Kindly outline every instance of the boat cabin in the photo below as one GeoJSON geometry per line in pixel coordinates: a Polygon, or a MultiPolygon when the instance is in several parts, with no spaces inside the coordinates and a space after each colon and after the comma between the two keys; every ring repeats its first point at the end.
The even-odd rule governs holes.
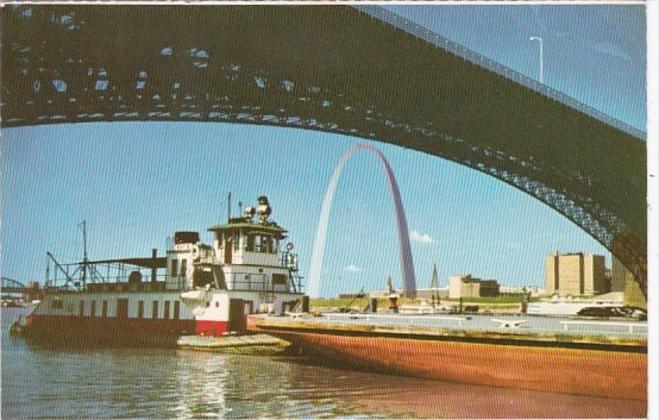
{"type": "Polygon", "coordinates": [[[166,290],[187,290],[207,287],[221,290],[296,293],[299,288],[293,277],[297,269],[297,256],[291,253],[292,244],[288,242],[282,251],[282,243],[287,237],[287,231],[270,219],[271,209],[266,196],[260,196],[258,208],[246,207],[243,217],[230,217],[226,224],[214,226],[207,229],[215,234],[213,246],[200,243],[199,232],[175,232],[173,248],[167,252],[167,267],[166,290]]]}
{"type": "Polygon", "coordinates": [[[217,256],[222,259],[221,263],[223,267],[224,280],[229,290],[263,291],[272,292],[294,292],[296,287],[291,276],[291,267],[290,262],[292,245],[288,243],[282,254],[281,245],[286,236],[287,231],[268,219],[271,211],[267,198],[263,196],[259,197],[258,220],[254,217],[258,210],[253,207],[246,207],[244,217],[230,218],[227,224],[212,227],[208,230],[215,233],[214,249],[217,256]]]}

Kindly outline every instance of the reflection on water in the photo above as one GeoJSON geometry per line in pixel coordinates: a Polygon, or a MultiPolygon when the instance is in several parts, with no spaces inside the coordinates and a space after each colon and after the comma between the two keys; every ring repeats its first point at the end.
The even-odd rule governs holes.
{"type": "Polygon", "coordinates": [[[51,350],[27,345],[22,341],[8,337],[7,332],[12,319],[21,313],[21,309],[2,309],[2,418],[35,417],[79,417],[83,418],[116,417],[217,417],[240,418],[269,417],[285,418],[316,417],[491,417],[645,417],[646,406],[645,402],[603,399],[449,383],[326,368],[301,359],[230,355],[166,349],[73,349],[51,350]]]}

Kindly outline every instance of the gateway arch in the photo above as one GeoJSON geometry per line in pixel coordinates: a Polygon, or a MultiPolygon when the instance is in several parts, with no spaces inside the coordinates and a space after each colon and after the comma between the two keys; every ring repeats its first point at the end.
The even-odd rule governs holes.
{"type": "Polygon", "coordinates": [[[322,204],[319,222],[314,242],[308,279],[309,283],[308,292],[311,297],[320,297],[321,277],[330,212],[340,176],[346,164],[352,155],[359,150],[364,150],[374,153],[380,162],[387,178],[396,221],[399,254],[404,295],[408,297],[415,297],[416,291],[416,283],[407,222],[398,186],[392,170],[384,155],[376,148],[368,144],[360,143],[348,149],[343,155],[337,164],[328,185],[322,204]]]}

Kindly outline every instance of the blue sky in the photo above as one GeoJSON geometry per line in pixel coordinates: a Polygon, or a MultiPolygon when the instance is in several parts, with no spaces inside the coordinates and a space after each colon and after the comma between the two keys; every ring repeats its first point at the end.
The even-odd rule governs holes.
{"type": "MultiPolygon", "coordinates": [[[[290,129],[228,124],[178,123],[97,123],[5,129],[2,142],[2,275],[24,281],[43,278],[48,250],[64,261],[73,261],[82,255],[82,238],[77,226],[84,218],[88,222],[90,258],[148,255],[153,246],[163,252],[165,238],[177,230],[201,230],[203,240],[210,241],[206,228],[226,218],[226,192],[233,191],[234,214],[239,199],[246,205],[254,204],[258,195],[269,195],[275,220],[290,230],[306,275],[323,195],[335,164],[346,149],[360,140],[345,136],[290,129]]],[[[551,250],[609,253],[585,233],[540,202],[488,176],[447,161],[391,145],[373,143],[386,155],[398,180],[410,230],[419,232],[412,246],[419,288],[429,285],[433,262],[437,264],[441,285],[449,275],[463,273],[499,280],[506,285],[543,284],[544,258],[551,250]]],[[[524,6],[513,7],[439,6],[397,6],[392,9],[476,51],[531,76],[537,76],[537,46],[527,42],[531,34],[545,38],[545,82],[642,130],[645,124],[645,57],[643,8],[636,6],[524,6]]],[[[388,275],[400,283],[395,224],[385,177],[374,155],[358,152],[348,163],[340,181],[332,211],[322,279],[324,295],[383,287],[388,275]]]]}
{"type": "Polygon", "coordinates": [[[645,15],[643,6],[605,5],[556,6],[538,5],[508,6],[463,6],[435,6],[431,9],[420,6],[393,6],[388,9],[513,69],[534,78],[538,78],[539,68],[538,42],[529,42],[529,36],[542,36],[544,47],[544,78],[546,84],[645,132],[646,116],[645,70],[646,66],[645,15]]]}

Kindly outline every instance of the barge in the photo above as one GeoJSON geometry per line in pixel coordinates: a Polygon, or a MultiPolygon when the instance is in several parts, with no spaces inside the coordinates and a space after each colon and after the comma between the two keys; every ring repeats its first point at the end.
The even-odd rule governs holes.
{"type": "Polygon", "coordinates": [[[575,329],[575,324],[562,324],[556,319],[548,319],[561,327],[546,329],[522,326],[525,321],[537,322],[538,318],[529,317],[525,320],[478,319],[474,328],[467,326],[474,321],[474,317],[444,316],[433,325],[431,316],[396,316],[403,321],[391,322],[394,318],[386,315],[356,315],[336,314],[332,320],[326,317],[288,318],[250,315],[248,322],[249,329],[278,337],[291,343],[296,352],[317,358],[334,366],[454,382],[621,399],[647,401],[647,331],[639,332],[644,324],[638,324],[638,330],[625,325],[620,330],[609,330],[596,333],[575,329]],[[571,330],[563,331],[565,325],[571,330]]]}
{"type": "Polygon", "coordinates": [[[165,257],[158,257],[155,249],[151,258],[131,258],[96,261],[85,260],[75,265],[76,271],[72,275],[49,254],[64,277],[64,285],[47,288],[41,301],[28,316],[24,335],[29,339],[70,344],[80,343],[106,345],[166,345],[175,346],[178,338],[185,335],[222,336],[229,332],[245,333],[246,315],[257,313],[282,313],[300,303],[302,295],[296,255],[291,242],[283,244],[288,232],[269,218],[272,209],[266,196],[260,196],[257,207],[247,207],[243,217],[229,217],[226,224],[214,226],[207,229],[215,235],[213,245],[202,244],[198,232],[175,232],[172,245],[165,257]],[[100,265],[117,268],[127,276],[102,275],[100,265]]]}

